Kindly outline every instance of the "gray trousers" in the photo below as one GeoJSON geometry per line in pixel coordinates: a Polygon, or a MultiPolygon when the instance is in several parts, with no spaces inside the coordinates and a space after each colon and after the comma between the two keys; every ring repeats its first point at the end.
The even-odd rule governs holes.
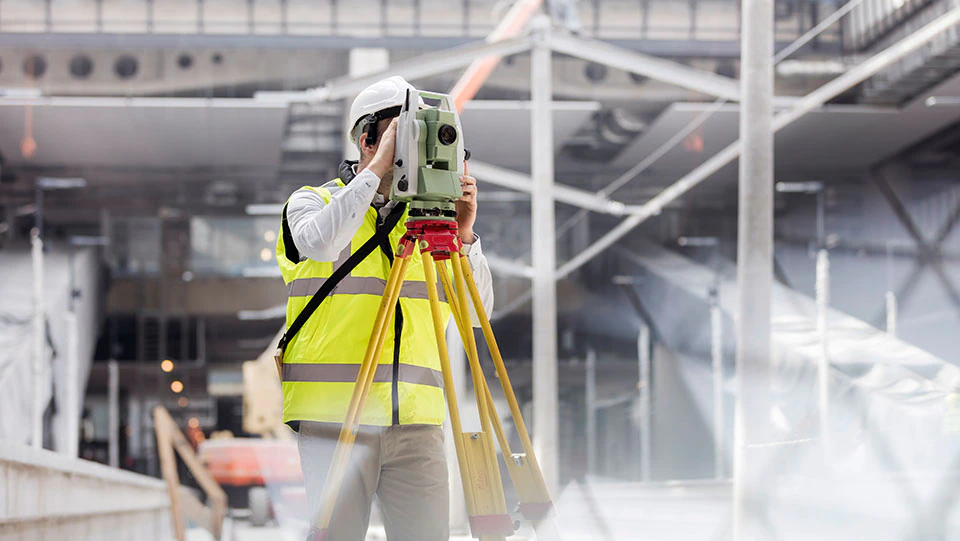
{"type": "MultiPolygon", "coordinates": [[[[388,541],[447,541],[449,537],[449,492],[447,462],[444,452],[444,435],[442,427],[429,425],[403,425],[387,427],[361,427],[352,449],[349,465],[338,496],[326,541],[364,541],[369,523],[372,501],[376,495],[388,541]]],[[[312,518],[318,511],[324,483],[339,435],[340,424],[301,422],[298,437],[299,454],[305,481],[308,512],[312,518]]]]}

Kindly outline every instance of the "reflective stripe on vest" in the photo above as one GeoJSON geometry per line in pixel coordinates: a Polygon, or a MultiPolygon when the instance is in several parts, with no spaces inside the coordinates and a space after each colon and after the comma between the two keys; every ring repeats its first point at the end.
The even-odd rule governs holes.
{"type": "MultiPolygon", "coordinates": [[[[329,295],[358,295],[362,294],[382,296],[386,286],[386,280],[375,277],[357,277],[347,275],[329,295]]],[[[287,284],[288,297],[312,297],[323,284],[327,278],[298,278],[287,284]]],[[[425,282],[412,281],[405,281],[401,288],[400,297],[415,299],[428,299],[427,287],[425,282]]],[[[441,302],[446,302],[445,291],[438,284],[438,295],[441,302]]]]}
{"type": "MultiPolygon", "coordinates": [[[[291,382],[342,382],[352,383],[356,381],[359,373],[360,364],[349,363],[345,364],[285,364],[283,368],[283,380],[291,382]]],[[[401,364],[399,368],[399,382],[442,387],[443,381],[441,371],[425,367],[401,364]]],[[[373,382],[392,382],[392,365],[379,364],[376,368],[373,382]]]]}

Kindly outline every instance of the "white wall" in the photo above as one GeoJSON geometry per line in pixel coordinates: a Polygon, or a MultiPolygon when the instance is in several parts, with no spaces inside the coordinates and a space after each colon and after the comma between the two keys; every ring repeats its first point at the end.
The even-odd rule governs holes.
{"type": "Polygon", "coordinates": [[[35,541],[55,540],[86,541],[167,541],[172,539],[169,495],[165,483],[159,480],[42,450],[37,450],[0,440],[0,513],[0,541],[28,540],[35,541]]]}

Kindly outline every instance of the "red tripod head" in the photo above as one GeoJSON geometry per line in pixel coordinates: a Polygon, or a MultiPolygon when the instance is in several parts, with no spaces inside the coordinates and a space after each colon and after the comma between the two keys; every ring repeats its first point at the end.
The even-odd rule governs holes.
{"type": "Polygon", "coordinates": [[[415,218],[407,221],[405,225],[407,230],[401,241],[397,251],[397,256],[410,257],[415,247],[419,247],[422,252],[429,252],[438,260],[449,259],[451,254],[460,252],[462,245],[458,235],[458,229],[456,221],[443,219],[431,219],[415,218]]]}

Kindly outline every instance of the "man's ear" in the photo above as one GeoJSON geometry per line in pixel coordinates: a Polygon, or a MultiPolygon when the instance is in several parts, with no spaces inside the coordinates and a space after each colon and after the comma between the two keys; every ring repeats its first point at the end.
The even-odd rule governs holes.
{"type": "Polygon", "coordinates": [[[376,153],[377,145],[378,141],[373,144],[368,144],[367,134],[365,132],[360,134],[359,139],[359,143],[360,151],[361,155],[371,159],[376,153]]]}

